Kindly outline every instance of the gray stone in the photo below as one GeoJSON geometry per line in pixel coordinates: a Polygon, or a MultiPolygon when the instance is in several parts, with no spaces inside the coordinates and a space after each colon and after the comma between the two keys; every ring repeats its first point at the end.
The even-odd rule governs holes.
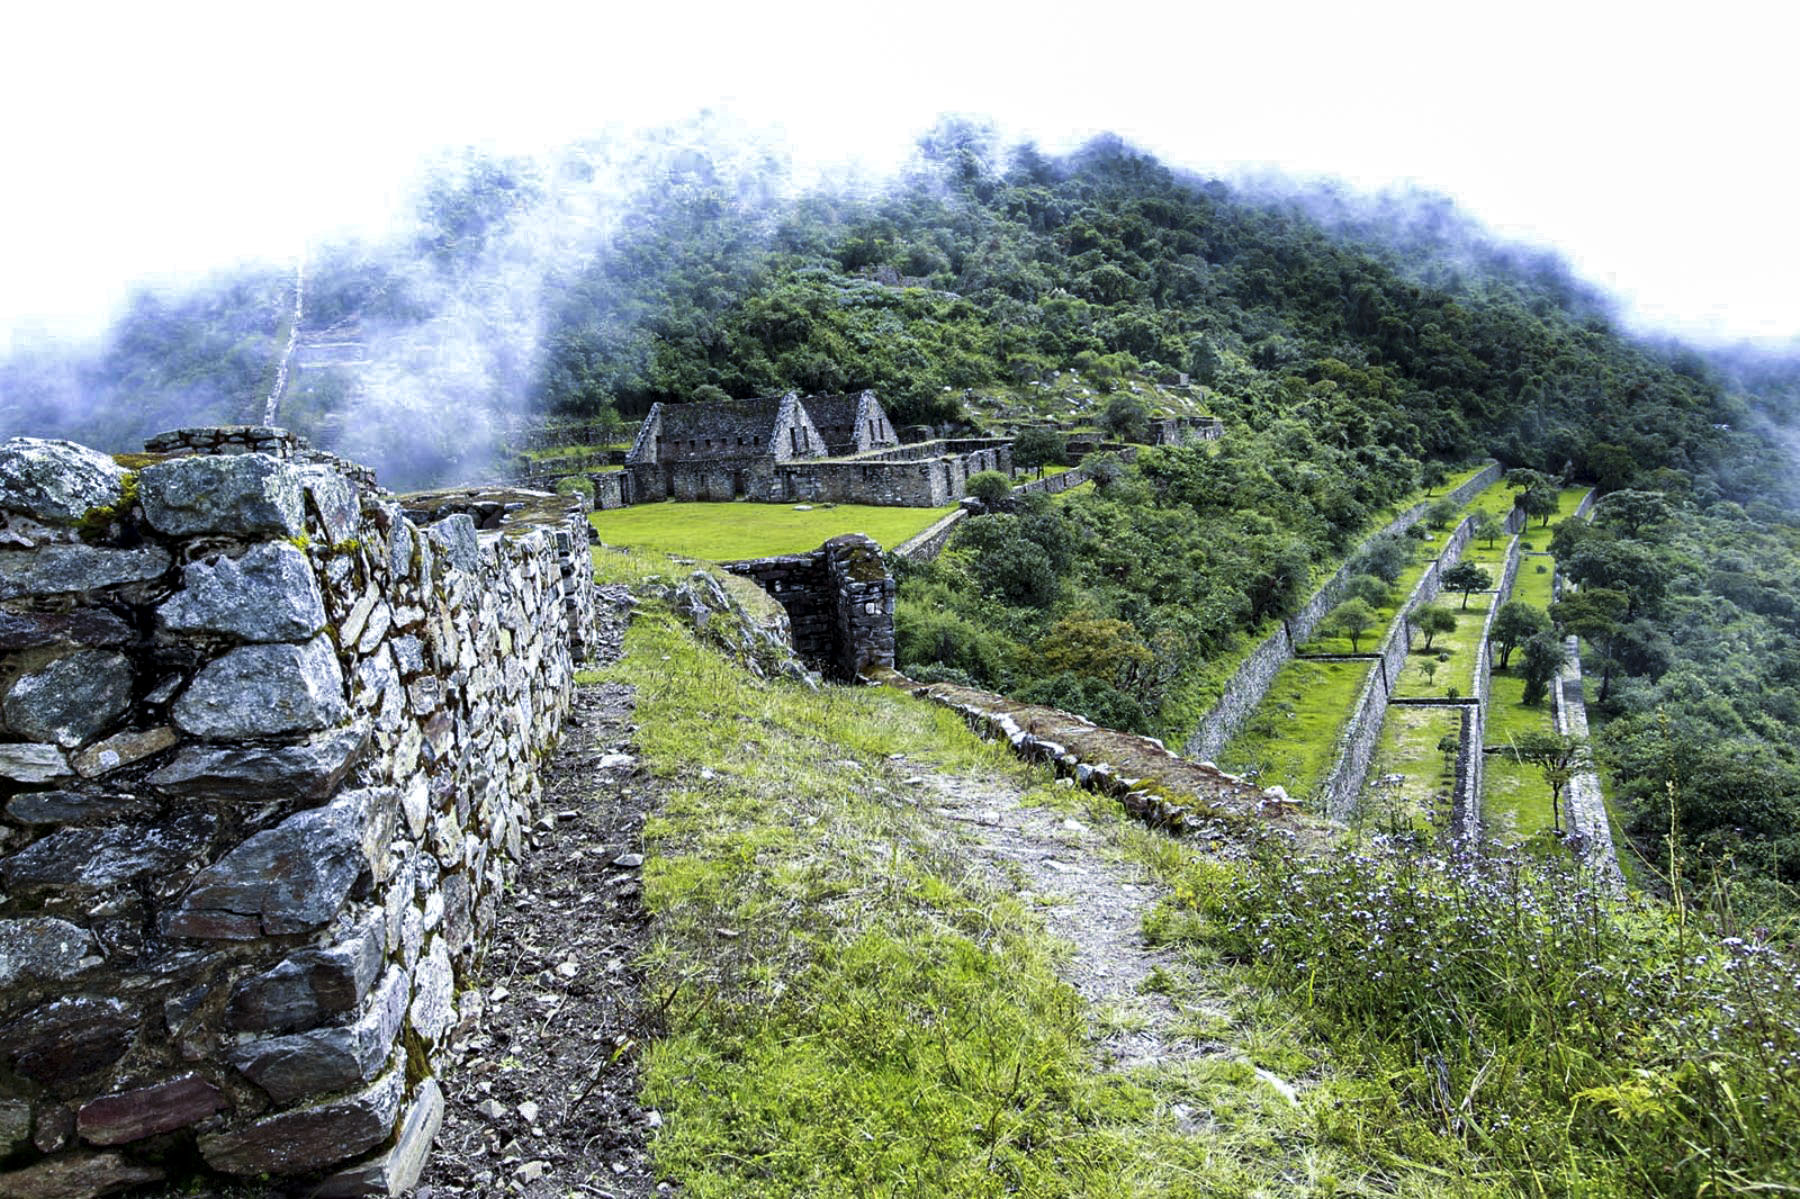
{"type": "Polygon", "coordinates": [[[384,922],[378,911],[336,946],[298,952],[272,969],[242,981],[232,993],[224,1016],[230,1028],[246,1031],[296,1030],[311,1027],[330,1015],[354,1009],[362,1001],[380,971],[385,953],[384,922]]]}
{"type": "Polygon", "coordinates": [[[59,646],[78,648],[120,646],[133,640],[133,631],[122,619],[107,610],[85,608],[66,613],[22,612],[0,611],[0,652],[10,653],[21,650],[59,646]]]}
{"type": "Polygon", "coordinates": [[[182,571],[182,589],[161,606],[157,615],[164,628],[178,632],[205,632],[225,635],[251,642],[303,641],[316,635],[327,621],[319,586],[305,554],[288,542],[268,542],[255,546],[236,559],[222,555],[187,564],[182,571]]]}
{"type": "Polygon", "coordinates": [[[299,475],[292,466],[260,453],[242,455],[189,457],[148,467],[140,474],[140,497],[148,523],[159,532],[172,536],[217,535],[250,538],[299,535],[306,529],[299,475]]]}
{"type": "Polygon", "coordinates": [[[77,772],[85,778],[94,778],[135,763],[171,747],[179,741],[179,735],[168,725],[145,730],[133,730],[117,734],[91,746],[73,756],[72,762],[77,772]]]}
{"type": "Polygon", "coordinates": [[[423,672],[425,668],[422,644],[417,637],[408,635],[393,639],[389,644],[398,669],[402,676],[409,679],[423,672]]]}
{"type": "Polygon", "coordinates": [[[127,472],[106,455],[69,441],[16,437],[0,444],[0,509],[20,513],[40,521],[65,525],[77,523],[92,509],[113,507],[120,501],[127,472]]]}
{"type": "Polygon", "coordinates": [[[445,938],[433,937],[429,952],[420,961],[415,974],[414,997],[410,1013],[410,1021],[414,1030],[429,1043],[438,1043],[454,1021],[454,978],[445,938]]]}
{"type": "Polygon", "coordinates": [[[368,745],[370,730],[366,722],[325,733],[298,744],[276,747],[190,745],[180,750],[169,763],[147,776],[148,783],[173,794],[203,798],[262,800],[275,793],[301,799],[320,800],[331,794],[368,745]]]}
{"type": "Polygon", "coordinates": [[[19,793],[6,802],[5,811],[8,818],[26,824],[84,825],[109,823],[122,819],[141,818],[155,813],[155,805],[135,796],[122,794],[90,795],[64,790],[19,793]]]}
{"type": "Polygon", "coordinates": [[[394,520],[389,549],[389,570],[395,582],[411,577],[414,543],[415,543],[413,526],[403,518],[394,520]]]}
{"type": "Polygon", "coordinates": [[[134,1186],[160,1181],[166,1176],[160,1169],[133,1163],[114,1153],[81,1153],[42,1161],[18,1170],[0,1174],[0,1195],[10,1199],[92,1199],[134,1186]]]}
{"type": "Polygon", "coordinates": [[[425,531],[426,538],[446,560],[450,568],[470,573],[476,573],[480,560],[480,545],[474,521],[467,514],[456,514],[430,525],[425,531]]]}
{"type": "Polygon", "coordinates": [[[73,773],[65,754],[57,746],[31,743],[0,743],[0,775],[20,783],[41,783],[72,777],[73,773]]]}
{"type": "Polygon", "coordinates": [[[132,689],[132,669],[128,658],[107,650],[84,650],[57,659],[42,668],[20,676],[8,690],[0,707],[11,730],[37,741],[54,741],[66,747],[75,747],[101,733],[129,708],[132,689]]]}
{"type": "Polygon", "coordinates": [[[357,1196],[402,1196],[414,1189],[428,1159],[433,1141],[442,1122],[445,1108],[443,1093],[435,1079],[427,1077],[407,1111],[394,1145],[385,1151],[329,1177],[308,1193],[321,1199],[340,1199],[357,1196]]]}
{"type": "Polygon", "coordinates": [[[225,1172],[243,1175],[304,1173],[349,1159],[382,1143],[393,1133],[404,1089],[404,1070],[396,1068],[370,1086],[346,1097],[268,1117],[238,1130],[202,1135],[197,1144],[208,1165],[225,1172]]]}
{"type": "Polygon", "coordinates": [[[30,595],[51,595],[90,591],[102,588],[157,579],[169,569],[173,562],[166,550],[153,546],[122,549],[75,544],[48,544],[29,551],[0,552],[0,600],[30,595]]]}
{"type": "Polygon", "coordinates": [[[88,931],[65,920],[52,917],[30,916],[0,921],[0,989],[24,982],[67,981],[98,962],[87,960],[93,942],[88,931]]]}
{"type": "Polygon", "coordinates": [[[322,635],[303,645],[250,645],[235,649],[202,669],[171,710],[175,723],[186,732],[211,740],[227,741],[312,732],[341,724],[348,714],[343,677],[329,640],[322,635]]]}
{"type": "Polygon", "coordinates": [[[28,1141],[31,1135],[32,1119],[32,1109],[29,1101],[20,1099],[0,1100],[0,1158],[9,1155],[28,1141]]]}
{"type": "Polygon", "coordinates": [[[344,476],[327,465],[297,467],[305,492],[330,544],[337,545],[351,538],[357,529],[361,514],[356,490],[344,476]]]}
{"type": "Polygon", "coordinates": [[[188,1126],[203,1119],[227,1105],[220,1090],[197,1074],[189,1074],[159,1084],[107,1095],[83,1105],[77,1114],[77,1131],[86,1142],[101,1146],[119,1145],[188,1126]]]}
{"type": "Polygon", "coordinates": [[[349,791],[327,806],[295,813],[276,827],[254,835],[198,875],[176,908],[165,917],[164,930],[175,937],[239,939],[304,932],[325,924],[335,915],[367,861],[363,844],[368,802],[366,793],[349,791]]]}
{"type": "Polygon", "coordinates": [[[285,1104],[309,1094],[338,1091],[371,1079],[389,1059],[405,1017],[407,996],[406,974],[397,967],[389,970],[371,999],[366,1011],[354,1024],[316,1029],[247,1043],[230,1051],[233,1064],[278,1103],[285,1104]]]}
{"type": "Polygon", "coordinates": [[[114,1066],[135,1041],[137,1016],[121,999],[82,996],[54,1000],[27,1013],[0,1028],[0,1050],[19,1073],[61,1093],[92,1075],[114,1066]]]}
{"type": "Polygon", "coordinates": [[[169,872],[203,852],[218,819],[210,812],[193,812],[152,827],[117,826],[97,828],[66,828],[46,836],[0,863],[0,876],[10,888],[52,887],[96,890],[114,886],[150,872],[169,872]]]}

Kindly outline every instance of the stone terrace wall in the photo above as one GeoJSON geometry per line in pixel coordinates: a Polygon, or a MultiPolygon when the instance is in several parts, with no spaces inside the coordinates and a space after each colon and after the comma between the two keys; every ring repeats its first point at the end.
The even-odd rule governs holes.
{"type": "Polygon", "coordinates": [[[1319,789],[1318,806],[1333,819],[1348,820],[1360,793],[1384,722],[1393,685],[1398,681],[1411,645],[1411,625],[1406,616],[1419,606],[1430,602],[1440,593],[1442,572],[1458,562],[1472,534],[1474,517],[1466,516],[1450,534],[1438,556],[1428,566],[1397,614],[1377,652],[1377,668],[1373,670],[1360,691],[1351,718],[1339,735],[1333,763],[1319,789]]]}
{"type": "Polygon", "coordinates": [[[878,544],[863,534],[846,534],[827,541],[820,549],[808,553],[724,563],[725,569],[757,582],[787,610],[795,650],[801,658],[830,677],[849,682],[876,668],[893,668],[895,583],[887,571],[878,544]]]}
{"type": "MultiPolygon", "coordinates": [[[[1354,558],[1354,553],[1319,589],[1296,615],[1257,645],[1229,679],[1218,701],[1201,719],[1184,747],[1185,755],[1198,759],[1213,759],[1242,726],[1266,694],[1279,670],[1293,656],[1296,646],[1310,638],[1322,618],[1341,600],[1354,558]]],[[[1497,461],[1447,495],[1462,504],[1500,477],[1504,470],[1497,461]]],[[[1376,534],[1375,538],[1407,530],[1421,518],[1429,504],[1422,502],[1406,510],[1376,534]]]]}
{"type": "Polygon", "coordinates": [[[393,499],[327,462],[236,450],[164,459],[132,473],[82,446],[17,439],[0,447],[0,720],[0,884],[0,1194],[93,1195],[191,1168],[295,1180],[310,1195],[397,1193],[416,1179],[443,1111],[438,1075],[477,1012],[457,997],[480,956],[540,792],[534,766],[559,732],[593,607],[585,521],[559,497],[488,493],[434,501],[458,512],[421,529],[393,499]]]}

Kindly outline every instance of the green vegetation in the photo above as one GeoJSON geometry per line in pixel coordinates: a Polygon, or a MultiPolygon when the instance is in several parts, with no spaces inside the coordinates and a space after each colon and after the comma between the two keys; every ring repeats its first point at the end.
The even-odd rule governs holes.
{"type": "Polygon", "coordinates": [[[1395,705],[1388,709],[1379,741],[1355,812],[1361,825],[1395,834],[1410,833],[1432,836],[1448,831],[1451,822],[1457,749],[1460,739],[1461,713],[1454,709],[1395,705]]]}
{"type": "Polygon", "coordinates": [[[815,505],[803,511],[789,504],[666,502],[592,512],[590,519],[606,544],[674,553],[717,562],[813,550],[833,536],[860,531],[889,549],[926,528],[954,508],[924,509],[852,505],[815,505]]]}
{"type": "Polygon", "coordinates": [[[1468,610],[1438,609],[1451,612],[1455,627],[1435,636],[1430,650],[1425,648],[1422,639],[1416,640],[1392,692],[1393,696],[1405,698],[1450,697],[1451,690],[1464,697],[1474,694],[1475,683],[1474,672],[1483,626],[1493,596],[1478,594],[1471,596],[1468,610]],[[1437,669],[1428,675],[1422,668],[1427,663],[1437,669]]]}
{"type": "MultiPolygon", "coordinates": [[[[1061,959],[1037,912],[1004,878],[972,862],[957,834],[919,803],[906,776],[921,769],[1033,786],[1027,797],[1097,825],[1126,854],[1173,863],[1189,856],[1173,842],[1123,819],[1115,801],[1043,786],[1049,779],[975,737],[953,713],[885,689],[828,687],[819,693],[753,679],[697,643],[654,602],[628,628],[625,658],[588,678],[624,681],[637,688],[637,743],[663,797],[646,828],[645,901],[655,916],[645,982],[663,1026],[646,1048],[643,1101],[665,1117],[651,1147],[658,1167],[692,1196],[892,1195],[1202,1197],[1277,1193],[1297,1186],[1319,1193],[1434,1195],[1436,1175],[1401,1162],[1377,1163],[1256,1075],[1259,1066],[1328,1086],[1334,1070],[1265,995],[1217,990],[1204,972],[1157,975],[1197,1056],[1119,1071],[1096,1070],[1091,1036],[1103,1022],[1056,973],[1061,959]]],[[[656,564],[602,549],[612,575],[649,573],[656,564]]]]}
{"type": "Polygon", "coordinates": [[[1328,1046],[1341,1074],[1311,1099],[1313,1110],[1362,1152],[1437,1172],[1443,1194],[1692,1196],[1785,1193],[1800,1183],[1800,1001],[1792,966],[1734,922],[1727,907],[1675,917],[1659,903],[1608,904],[1566,860],[1439,859],[1375,840],[1365,850],[1312,859],[1275,838],[1242,866],[1191,858],[1169,869],[1176,897],[1147,927],[1162,939],[1215,952],[1253,983],[1285,997],[1301,1028],[1328,1046]]]}
{"type": "Polygon", "coordinates": [[[1295,659],[1282,667],[1265,698],[1237,736],[1222,751],[1219,764],[1225,769],[1251,777],[1262,786],[1281,785],[1299,802],[1308,802],[1334,760],[1337,737],[1349,720],[1356,698],[1374,666],[1368,660],[1326,661],[1295,659]]]}

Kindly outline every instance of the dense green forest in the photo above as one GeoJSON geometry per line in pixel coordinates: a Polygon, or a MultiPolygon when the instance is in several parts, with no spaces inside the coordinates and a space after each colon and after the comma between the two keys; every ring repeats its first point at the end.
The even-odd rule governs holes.
{"type": "MultiPolygon", "coordinates": [[[[775,166],[727,166],[703,153],[674,154],[612,196],[609,219],[548,238],[594,178],[593,156],[578,146],[544,163],[463,157],[421,198],[416,228],[385,243],[321,247],[310,264],[309,320],[358,319],[365,329],[448,330],[483,341],[482,368],[438,393],[445,407],[473,412],[632,417],[659,400],[875,387],[898,423],[966,424],[998,404],[1025,412],[1048,379],[1074,377],[1100,407],[1169,372],[1187,372],[1229,432],[1216,448],[1151,450],[1090,494],[971,521],[941,562],[904,576],[899,628],[903,667],[997,687],[1180,741],[1208,692],[1209,669],[1298,601],[1391,507],[1453,466],[1491,457],[1614,493],[1646,493],[1641,520],[1608,503],[1594,526],[1564,533],[1571,577],[1626,598],[1618,613],[1587,613],[1582,631],[1607,668],[1595,711],[1600,760],[1642,846],[1665,863],[1672,826],[1682,867],[1700,878],[1728,870],[1759,913],[1790,909],[1800,874],[1800,609],[1800,526],[1793,488],[1800,371],[1791,355],[1707,352],[1632,336],[1557,258],[1496,243],[1444,202],[1403,197],[1373,203],[1318,189],[1275,194],[1188,176],[1109,138],[1064,158],[999,144],[978,124],[946,121],[922,139],[915,164],[888,187],[791,192],[775,166]]],[[[141,295],[100,346],[72,358],[20,353],[0,366],[5,432],[67,433],[114,445],[183,421],[237,418],[265,384],[288,285],[282,271],[254,269],[180,296],[141,295]]]]}

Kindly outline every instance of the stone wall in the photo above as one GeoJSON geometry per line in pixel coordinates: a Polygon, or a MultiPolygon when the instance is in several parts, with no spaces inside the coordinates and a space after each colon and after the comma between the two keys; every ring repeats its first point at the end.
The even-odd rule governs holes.
{"type": "Polygon", "coordinates": [[[964,498],[968,476],[985,470],[1011,474],[1011,448],[1008,442],[976,441],[947,441],[877,451],[847,459],[783,463],[773,470],[773,493],[763,498],[784,501],[850,503],[886,506],[939,507],[964,498]]]}
{"type": "Polygon", "coordinates": [[[1321,784],[1316,803],[1331,819],[1346,820],[1352,814],[1380,735],[1393,685],[1398,681],[1411,645],[1412,628],[1407,616],[1420,605],[1431,602],[1440,593],[1442,572],[1458,562],[1472,534],[1474,518],[1467,515],[1450,534],[1438,556],[1429,564],[1398,611],[1376,654],[1377,663],[1360,691],[1350,719],[1339,735],[1332,765],[1321,784]]]}
{"type": "Polygon", "coordinates": [[[728,571],[755,581],[787,610],[795,651],[812,667],[839,681],[853,681],[872,669],[894,667],[894,583],[883,562],[879,545],[863,534],[846,534],[827,541],[820,549],[807,553],[723,563],[728,571]]]}
{"type": "Polygon", "coordinates": [[[633,499],[632,476],[624,471],[612,471],[587,475],[592,491],[593,508],[598,509],[615,509],[631,505],[633,499]]]}
{"type": "Polygon", "coordinates": [[[443,1110],[438,1079],[478,1011],[458,998],[481,954],[540,792],[535,765],[558,734],[594,611],[584,515],[563,498],[523,493],[440,493],[413,507],[438,519],[422,527],[366,478],[280,440],[187,435],[155,444],[184,453],[130,471],[82,446],[17,439],[0,447],[0,719],[0,852],[0,1126],[3,1194],[88,1195],[160,1179],[173,1168],[292,1179],[316,1195],[396,1193],[416,1178],[443,1110]]]}
{"type": "Polygon", "coordinates": [[[893,554],[913,561],[926,562],[934,560],[943,550],[959,524],[969,516],[969,508],[960,507],[894,548],[893,554]]]}
{"type": "MultiPolygon", "coordinates": [[[[1216,757],[1260,703],[1283,665],[1293,656],[1296,646],[1311,637],[1319,622],[1341,600],[1356,554],[1352,554],[1293,617],[1256,645],[1227,682],[1220,697],[1196,725],[1184,748],[1185,755],[1202,760],[1216,757]]],[[[1500,477],[1504,469],[1496,461],[1447,495],[1462,504],[1500,477]]],[[[1368,541],[1409,529],[1422,517],[1429,503],[1420,502],[1398,516],[1368,541]]]]}

